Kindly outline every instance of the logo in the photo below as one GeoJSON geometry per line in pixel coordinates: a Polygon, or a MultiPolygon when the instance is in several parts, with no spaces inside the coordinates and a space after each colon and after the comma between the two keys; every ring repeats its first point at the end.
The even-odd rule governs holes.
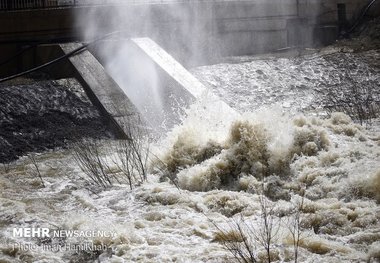
{"type": "Polygon", "coordinates": [[[14,228],[13,231],[13,237],[50,237],[49,232],[50,232],[49,228],[14,228]]]}
{"type": "Polygon", "coordinates": [[[25,228],[13,228],[13,237],[23,237],[27,238],[34,237],[42,238],[47,237],[47,238],[52,237],[58,238],[79,237],[83,237],[87,238],[96,237],[102,237],[111,238],[116,237],[116,232],[112,231],[89,230],[85,231],[81,230],[54,230],[52,231],[48,228],[41,228],[27,227],[25,228]]]}

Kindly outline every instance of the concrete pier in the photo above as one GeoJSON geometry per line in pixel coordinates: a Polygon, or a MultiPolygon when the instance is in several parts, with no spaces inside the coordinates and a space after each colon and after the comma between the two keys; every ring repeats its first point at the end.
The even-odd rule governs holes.
{"type": "MultiPolygon", "coordinates": [[[[92,101],[109,120],[119,137],[129,133],[126,124],[135,125],[137,120],[144,120],[137,123],[144,125],[157,134],[168,131],[181,121],[185,114],[186,109],[190,107],[193,102],[206,96],[211,107],[218,109],[222,112],[234,112],[229,106],[207,90],[205,86],[190,73],[168,53],[152,40],[148,38],[137,38],[120,40],[102,41],[92,47],[90,51],[87,50],[68,58],[74,69],[75,76],[83,86],[92,101]],[[111,66],[117,64],[117,71],[111,66]]],[[[76,43],[59,45],[66,54],[72,51],[81,45],[76,43]]]]}
{"type": "MultiPolygon", "coordinates": [[[[185,116],[186,110],[195,100],[199,99],[208,92],[205,86],[182,66],[178,61],[155,42],[148,38],[134,38],[130,39],[102,41],[90,48],[92,53],[104,66],[106,70],[135,105],[150,127],[158,133],[165,132],[169,130],[181,121],[181,118],[185,116]]],[[[216,97],[208,94],[209,97],[223,105],[219,108],[229,108],[229,106],[216,97]]]]}
{"type": "MultiPolygon", "coordinates": [[[[128,138],[129,131],[128,128],[129,123],[136,125],[141,121],[141,117],[134,105],[111,77],[105,72],[104,68],[92,54],[87,50],[86,50],[68,58],[75,70],[76,76],[75,76],[82,85],[93,104],[95,105],[106,118],[117,137],[122,138],[128,138]]],[[[79,43],[68,43],[59,45],[66,54],[81,46],[79,43]]]]}

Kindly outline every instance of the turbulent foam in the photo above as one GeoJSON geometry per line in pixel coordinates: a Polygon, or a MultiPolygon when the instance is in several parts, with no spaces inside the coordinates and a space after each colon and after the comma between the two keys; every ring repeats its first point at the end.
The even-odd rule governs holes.
{"type": "Polygon", "coordinates": [[[244,114],[229,125],[227,134],[216,143],[212,140],[197,141],[195,137],[178,136],[173,148],[169,147],[165,155],[175,159],[174,149],[178,154],[178,147],[186,149],[186,143],[190,141],[192,145],[199,143],[191,155],[186,155],[187,162],[178,165],[174,173],[179,187],[192,191],[209,191],[208,197],[203,201],[206,206],[202,211],[211,210],[229,217],[243,214],[249,217],[254,216],[260,209],[252,196],[250,202],[241,197],[241,192],[235,195],[230,192],[215,193],[214,189],[244,191],[255,194],[264,194],[279,205],[278,212],[284,218],[293,218],[294,205],[302,187],[305,194],[303,203],[301,226],[312,233],[303,233],[303,238],[300,244],[301,255],[321,255],[325,258],[331,258],[336,252],[343,258],[355,258],[359,260],[366,258],[376,259],[378,251],[374,248],[366,253],[358,252],[358,247],[367,252],[365,247],[376,240],[376,236],[360,236],[361,229],[376,229],[378,217],[375,210],[378,199],[380,173],[375,168],[379,158],[376,142],[364,138],[373,136],[353,123],[347,115],[338,112],[325,120],[301,115],[294,117],[284,115],[281,111],[273,108],[256,114],[244,114]],[[352,234],[352,246],[343,246],[340,237],[352,234]],[[197,160],[200,152],[209,147],[219,150],[207,151],[214,153],[197,160]],[[356,133],[338,132],[353,126],[356,133]],[[261,180],[265,177],[265,183],[261,180]]]}
{"type": "Polygon", "coordinates": [[[223,140],[219,137],[217,142],[212,139],[206,140],[202,139],[202,130],[208,130],[209,124],[197,133],[188,130],[185,122],[182,128],[182,133],[177,134],[176,139],[161,159],[165,164],[169,172],[177,172],[178,183],[181,188],[196,191],[206,191],[217,188],[226,187],[233,189],[239,189],[238,179],[243,176],[250,175],[260,179],[273,175],[284,177],[289,176],[291,172],[290,165],[294,157],[304,155],[309,156],[316,155],[321,151],[327,151],[330,144],[326,131],[321,127],[305,120],[301,122],[299,118],[292,121],[291,117],[283,114],[280,110],[269,109],[258,114],[246,114],[230,124],[228,129],[229,133],[224,135],[223,140]],[[201,139],[197,140],[199,133],[201,139]]]}
{"type": "Polygon", "coordinates": [[[379,204],[380,202],[380,170],[378,171],[363,179],[364,178],[356,178],[349,182],[349,188],[353,195],[364,198],[366,197],[375,199],[379,204]]]}
{"type": "Polygon", "coordinates": [[[380,241],[378,241],[371,244],[371,245],[368,252],[367,257],[368,262],[371,262],[372,259],[376,262],[380,260],[380,241]]]}

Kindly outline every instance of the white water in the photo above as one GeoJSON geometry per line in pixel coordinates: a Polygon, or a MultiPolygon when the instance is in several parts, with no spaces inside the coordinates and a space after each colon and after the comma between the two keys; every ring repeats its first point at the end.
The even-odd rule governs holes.
{"type": "MultiPolygon", "coordinates": [[[[286,183],[278,191],[279,195],[292,197],[288,200],[276,201],[276,208],[286,216],[297,197],[291,190],[298,182],[307,184],[304,219],[305,225],[303,245],[300,251],[300,262],[363,262],[379,254],[380,230],[379,220],[380,210],[377,203],[380,184],[379,174],[380,154],[379,133],[359,127],[342,115],[326,120],[289,114],[290,108],[304,109],[315,101],[315,93],[301,90],[301,94],[312,94],[314,98],[303,97],[289,86],[292,77],[286,73],[285,67],[292,68],[294,77],[309,91],[316,87],[307,81],[306,77],[320,83],[334,79],[326,80],[326,76],[339,76],[339,70],[322,66],[319,58],[311,58],[305,62],[299,59],[306,67],[294,65],[293,60],[280,59],[281,67],[275,69],[273,60],[260,60],[247,63],[217,65],[193,70],[206,84],[215,79],[214,91],[239,110],[247,112],[241,116],[231,115],[227,112],[221,113],[218,108],[209,108],[207,97],[192,106],[184,123],[173,130],[164,141],[154,146],[155,153],[163,156],[168,152],[172,152],[172,145],[180,138],[182,147],[199,148],[211,140],[224,145],[224,150],[219,154],[201,163],[183,168],[180,172],[180,190],[168,182],[159,182],[159,174],[150,174],[147,182],[131,191],[127,185],[119,185],[98,194],[93,193],[81,177],[85,176],[75,164],[66,150],[41,155],[38,164],[46,186],[42,188],[32,166],[26,158],[18,161],[1,174],[0,225],[0,259],[4,262],[70,262],[85,262],[71,251],[51,252],[38,247],[36,251],[20,251],[12,253],[9,248],[16,242],[30,242],[37,245],[37,239],[12,238],[12,227],[28,226],[85,230],[113,230],[118,234],[113,238],[91,238],[95,242],[102,242],[114,250],[113,256],[103,252],[99,262],[231,262],[230,254],[223,249],[221,245],[213,240],[217,230],[210,220],[221,226],[228,226],[229,219],[240,219],[240,211],[250,223],[257,224],[260,212],[258,196],[255,192],[261,185],[256,178],[247,174],[227,187],[214,184],[215,177],[204,180],[216,163],[233,161],[242,144],[226,142],[230,134],[230,124],[237,120],[261,127],[268,138],[267,146],[274,169],[278,163],[304,134],[307,143],[302,145],[302,151],[314,154],[293,159],[290,165],[290,178],[281,180],[286,183]],[[196,190],[201,180],[203,185],[211,183],[222,188],[204,192],[190,191],[186,189],[196,190]],[[289,102],[292,107],[288,108],[271,107],[259,110],[259,106],[273,104],[272,97],[284,106],[283,102],[289,102]],[[313,144],[317,144],[324,140],[325,148],[319,148],[314,152],[313,144]],[[267,95],[272,90],[266,88],[268,84],[277,91],[267,95]],[[257,73],[258,68],[266,74],[257,73]]],[[[292,261],[292,249],[286,228],[283,224],[275,247],[283,261],[292,261]]],[[[65,242],[80,242],[73,238],[65,242]]]]}
{"type": "Polygon", "coordinates": [[[370,51],[358,53],[347,53],[339,52],[341,48],[325,48],[324,50],[306,56],[283,58],[285,57],[267,56],[264,60],[253,57],[239,57],[230,59],[231,63],[224,63],[211,66],[200,67],[193,70],[193,74],[201,80],[215,93],[240,112],[249,111],[274,104],[278,104],[288,112],[309,111],[316,112],[321,111],[320,101],[326,93],[327,87],[335,85],[344,85],[348,79],[347,73],[359,86],[369,80],[374,80],[380,84],[380,71],[376,62],[380,60],[380,53],[376,51],[370,51]]]}

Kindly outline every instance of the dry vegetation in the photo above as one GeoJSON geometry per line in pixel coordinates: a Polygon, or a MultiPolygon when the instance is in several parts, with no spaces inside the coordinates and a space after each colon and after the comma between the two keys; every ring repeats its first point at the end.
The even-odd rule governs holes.
{"type": "Polygon", "coordinates": [[[323,102],[324,107],[329,113],[336,112],[343,112],[362,125],[365,124],[371,124],[371,120],[378,118],[380,115],[380,100],[379,79],[374,75],[368,73],[367,80],[365,83],[358,83],[352,75],[353,74],[348,69],[344,73],[343,83],[341,83],[328,87],[327,95],[324,97],[323,102]]]}
{"type": "Polygon", "coordinates": [[[136,127],[129,126],[127,133],[127,139],[121,140],[79,140],[74,143],[72,148],[74,158],[79,167],[86,175],[90,182],[104,188],[112,186],[114,182],[121,183],[127,182],[131,190],[135,184],[140,184],[146,180],[149,152],[149,147],[150,141],[148,135],[136,126],[136,127]]]}

